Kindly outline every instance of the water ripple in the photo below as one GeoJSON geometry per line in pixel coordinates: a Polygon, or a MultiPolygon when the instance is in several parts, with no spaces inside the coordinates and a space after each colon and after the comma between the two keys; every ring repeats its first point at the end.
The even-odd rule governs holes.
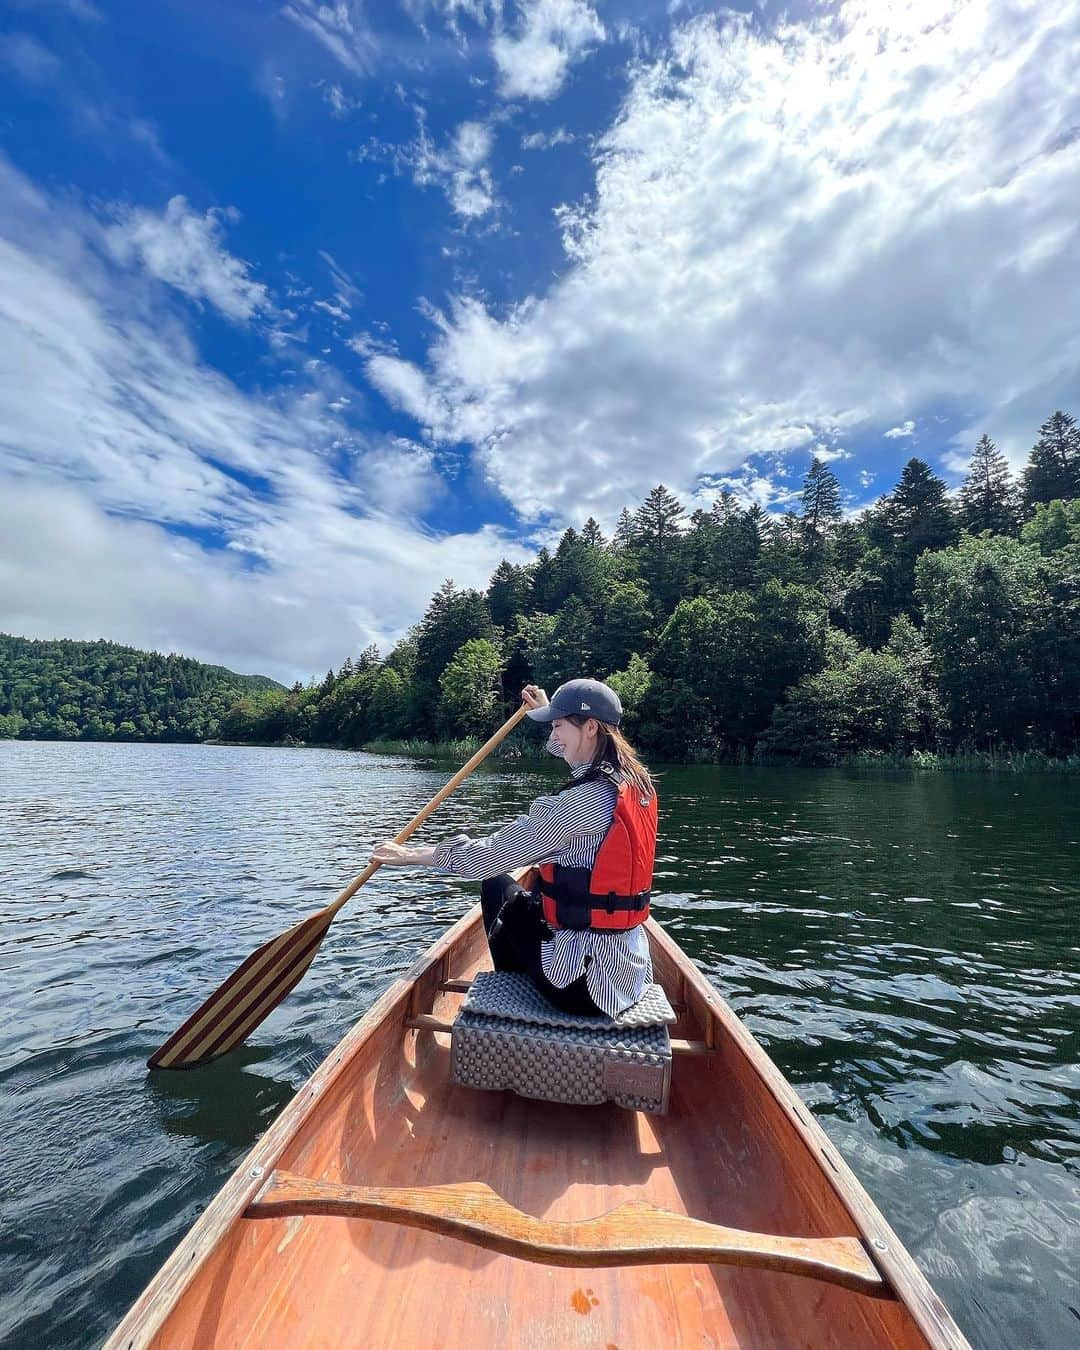
{"type": "MultiPolygon", "coordinates": [[[[0,1341],[77,1348],[99,1343],[243,1155],[348,1026],[470,902],[475,888],[425,873],[381,872],[334,923],[307,978],[244,1047],[222,1061],[181,1075],[145,1075],[144,1058],[257,945],[328,901],[363,865],[372,842],[393,833],[447,778],[447,766],[334,752],[218,747],[56,745],[0,742],[0,972],[6,997],[0,1027],[0,1172],[6,1181],[0,1268],[0,1341]]],[[[1075,926],[1080,803],[1052,779],[693,767],[664,772],[656,913],[721,990],[807,1101],[977,1345],[1007,1350],[1075,1344],[1079,1301],[1068,1255],[1079,1226],[1080,1004],[1075,926]]],[[[495,826],[525,804],[557,770],[491,766],[443,806],[428,837],[495,826]]]]}

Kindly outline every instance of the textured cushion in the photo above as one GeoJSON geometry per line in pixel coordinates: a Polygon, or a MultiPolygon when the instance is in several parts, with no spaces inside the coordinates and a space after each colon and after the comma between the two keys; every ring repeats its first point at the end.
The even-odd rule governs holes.
{"type": "Polygon", "coordinates": [[[581,1105],[612,1101],[629,1109],[664,1113],[670,1088],[671,1059],[670,1040],[665,1022],[676,1016],[659,986],[649,985],[644,998],[618,1020],[565,1014],[551,1006],[526,976],[501,972],[477,974],[452,1028],[451,1081],[486,1090],[511,1090],[522,1096],[581,1105]]]}
{"type": "Polygon", "coordinates": [[[656,984],[647,984],[640,1001],[615,1018],[565,1013],[552,1005],[528,976],[515,973],[490,971],[476,974],[462,1005],[464,1011],[539,1025],[594,1030],[656,1026],[675,1021],[677,1017],[662,988],[656,984]]]}

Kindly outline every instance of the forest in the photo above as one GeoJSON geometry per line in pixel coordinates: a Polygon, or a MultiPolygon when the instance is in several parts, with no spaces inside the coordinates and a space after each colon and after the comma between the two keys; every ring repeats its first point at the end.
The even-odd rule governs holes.
{"type": "MultiPolygon", "coordinates": [[[[609,681],[622,696],[629,734],[656,759],[836,763],[849,756],[1030,750],[1056,759],[1076,753],[1080,736],[1080,428],[1070,415],[1056,411],[1042,426],[1018,482],[988,435],[975,445],[965,481],[954,495],[920,458],[908,459],[894,488],[858,517],[845,517],[840,484],[824,456],[812,458],[796,510],[773,516],[723,490],[710,505],[689,511],[663,484],[621,515],[609,539],[592,518],[526,565],[500,562],[484,591],[442,584],[417,624],[385,654],[369,646],[318,681],[286,689],[217,671],[179,694],[179,657],[155,657],[144,675],[128,654],[128,679],[98,681],[95,705],[69,659],[57,657],[47,684],[13,680],[7,639],[0,640],[0,735],[66,735],[359,746],[390,739],[443,740],[484,736],[513,708],[520,685],[533,680],[551,691],[563,680],[586,673],[609,681]]],[[[120,651],[109,644],[52,644],[46,646],[120,651]]]]}
{"type": "Polygon", "coordinates": [[[266,677],[238,675],[226,669],[180,656],[145,652],[107,641],[35,640],[0,634],[0,738],[51,739],[198,741],[217,737],[222,718],[243,694],[284,693],[284,688],[266,677]]]}

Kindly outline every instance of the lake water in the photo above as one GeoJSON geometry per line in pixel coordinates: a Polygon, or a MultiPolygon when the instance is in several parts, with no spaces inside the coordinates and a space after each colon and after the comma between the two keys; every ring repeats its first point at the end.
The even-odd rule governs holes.
{"type": "MultiPolygon", "coordinates": [[[[241,1050],[204,1070],[147,1075],[143,1060],[258,944],[321,906],[363,867],[371,841],[394,834],[449,775],[448,766],[324,750],[0,742],[0,1343],[78,1348],[99,1344],[261,1132],[347,1028],[472,900],[471,886],[420,872],[383,870],[337,919],[305,980],[241,1050]]],[[[1080,1101],[1080,786],[1075,778],[695,766],[664,773],[656,913],[724,994],[812,1108],[976,1346],[1028,1350],[1079,1343],[1080,1101]]],[[[556,777],[558,767],[517,762],[483,768],[430,822],[424,838],[500,823],[556,777]]]]}

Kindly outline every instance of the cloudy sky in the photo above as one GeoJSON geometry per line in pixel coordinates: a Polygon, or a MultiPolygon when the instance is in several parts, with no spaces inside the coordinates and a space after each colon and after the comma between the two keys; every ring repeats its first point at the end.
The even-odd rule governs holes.
{"type": "Polygon", "coordinates": [[[105,0],[5,0],[0,6],[0,629],[30,636],[108,637],[290,679],[319,674],[374,639],[385,644],[415,620],[442,578],[481,585],[501,556],[523,559],[558,529],[594,514],[605,526],[661,479],[691,504],[725,486],[777,513],[793,503],[813,453],[830,459],[854,512],[891,487],[913,453],[956,485],[976,438],[988,431],[1017,467],[1052,409],[1080,410],[1080,12],[1078,0],[754,5],[744,12],[682,0],[355,0],[126,5],[105,0]]]}

